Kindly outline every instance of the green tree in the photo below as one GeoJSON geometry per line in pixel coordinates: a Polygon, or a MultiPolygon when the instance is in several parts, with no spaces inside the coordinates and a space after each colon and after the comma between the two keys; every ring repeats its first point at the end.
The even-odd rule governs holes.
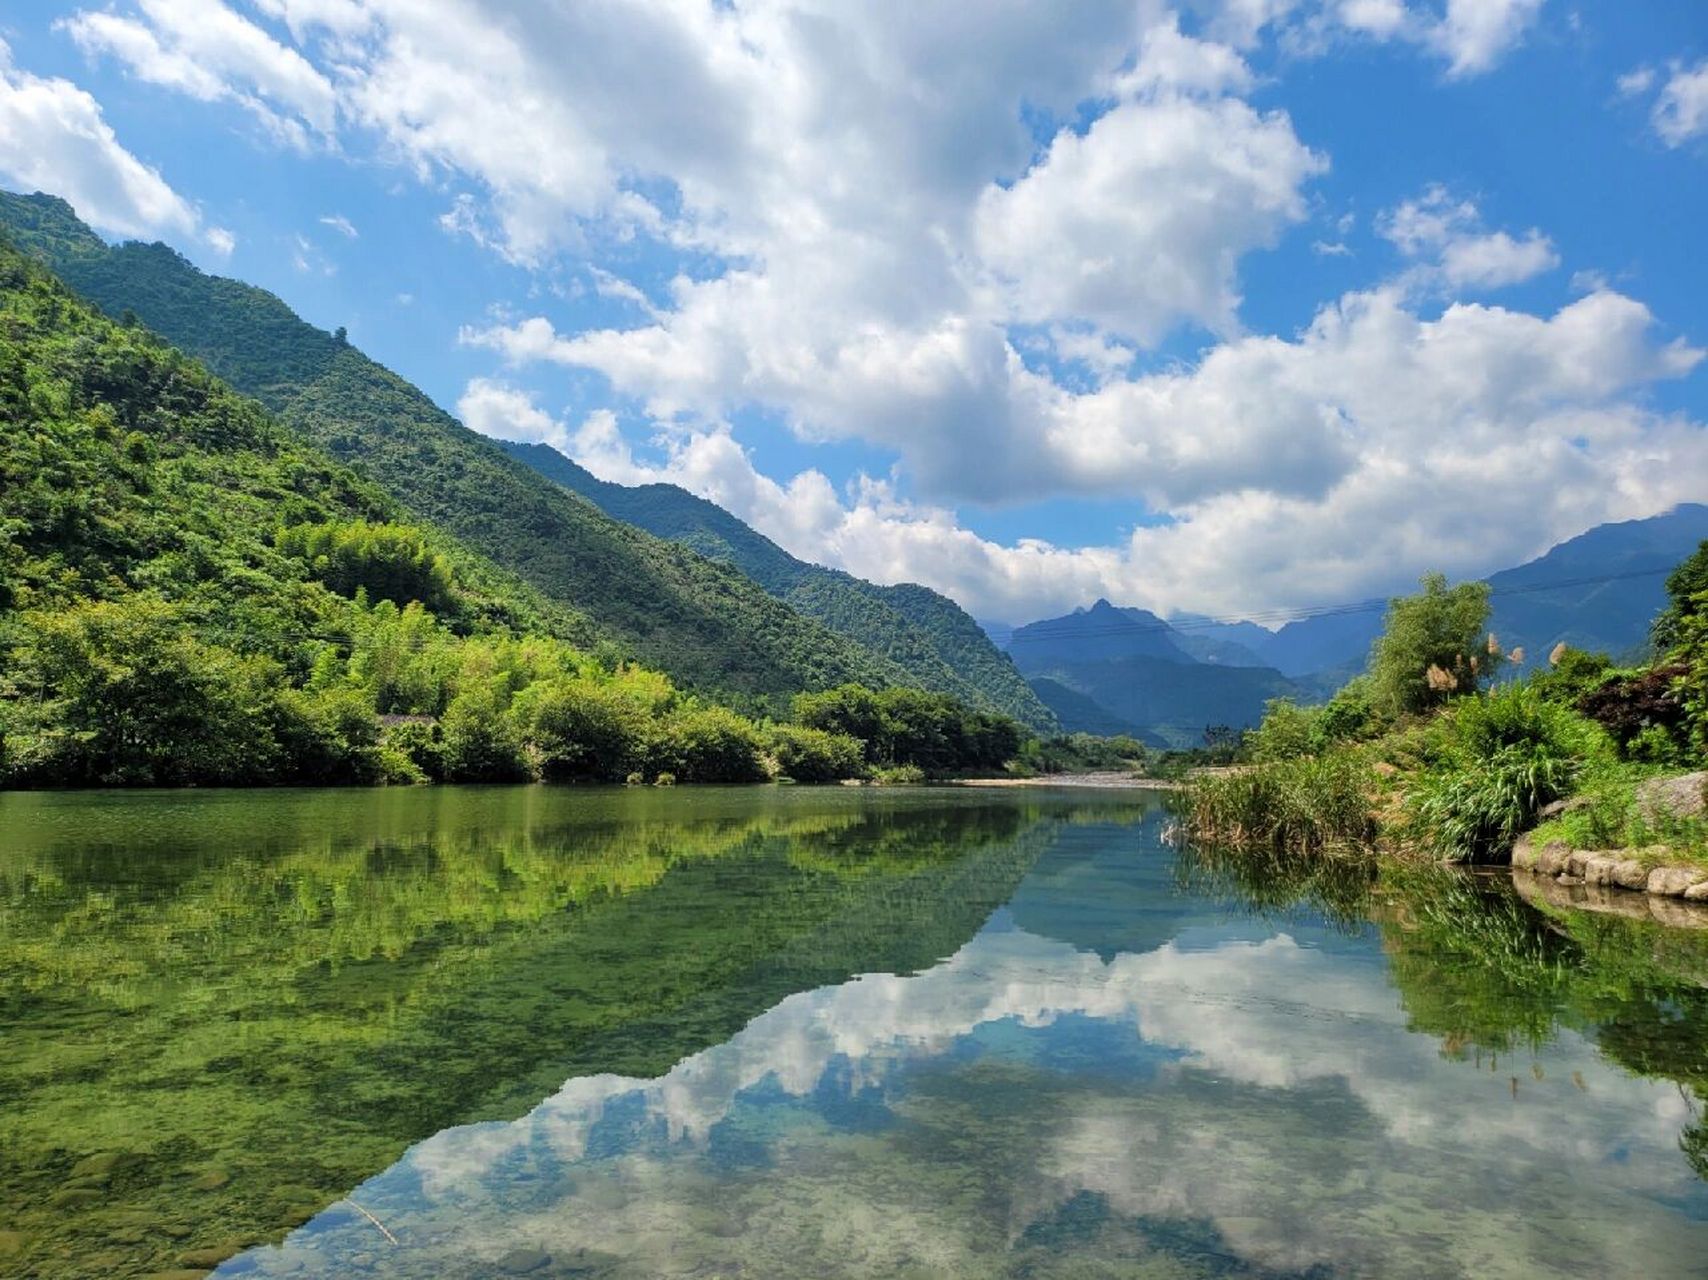
{"type": "Polygon", "coordinates": [[[1470,581],[1450,588],[1444,575],[1430,572],[1422,577],[1420,593],[1390,601],[1383,633],[1373,645],[1369,674],[1372,702],[1391,714],[1417,713],[1442,704],[1457,694],[1472,692],[1493,678],[1503,657],[1493,636],[1484,635],[1490,611],[1488,584],[1470,581]]]}
{"type": "Polygon", "coordinates": [[[542,776],[550,780],[620,781],[645,762],[649,719],[645,709],[619,689],[584,679],[560,679],[536,683],[519,694],[511,711],[524,749],[542,776]]]}
{"type": "Polygon", "coordinates": [[[778,725],[771,732],[771,749],[783,776],[804,783],[823,783],[856,777],[861,773],[864,762],[863,744],[854,737],[799,725],[778,725]]]}
{"type": "Polygon", "coordinates": [[[1671,572],[1665,582],[1669,602],[1657,616],[1652,626],[1651,635],[1657,650],[1665,654],[1685,641],[1685,625],[1687,621],[1708,609],[1708,540],[1704,540],[1695,551],[1671,572]]]}
{"type": "Polygon", "coordinates": [[[475,782],[519,781],[528,775],[522,754],[502,697],[492,681],[473,681],[452,699],[442,720],[443,744],[442,757],[445,776],[448,781],[475,782]]]}
{"type": "Polygon", "coordinates": [[[762,781],[766,776],[761,738],[752,723],[723,707],[706,707],[677,713],[661,726],[653,754],[654,773],[671,773],[681,782],[713,782],[734,783],[762,781]]]}

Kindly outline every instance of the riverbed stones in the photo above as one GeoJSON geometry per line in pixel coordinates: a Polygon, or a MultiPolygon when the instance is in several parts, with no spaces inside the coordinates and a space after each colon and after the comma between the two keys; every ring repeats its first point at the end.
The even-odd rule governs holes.
{"type": "Polygon", "coordinates": [[[1649,873],[1649,869],[1640,859],[1626,858],[1614,862],[1611,873],[1611,883],[1621,888],[1633,890],[1646,890],[1649,873]]]}
{"type": "Polygon", "coordinates": [[[1708,901],[1708,880],[1704,880],[1687,888],[1682,895],[1685,900],[1696,902],[1708,901]]]}
{"type": "Polygon", "coordinates": [[[69,1180],[107,1180],[125,1158],[122,1152],[101,1152],[86,1156],[73,1166],[68,1175],[69,1180]]]}
{"type": "Polygon", "coordinates": [[[215,1167],[205,1171],[195,1178],[190,1184],[191,1189],[197,1191],[207,1191],[222,1188],[230,1182],[231,1178],[230,1174],[224,1169],[215,1167]]]}
{"type": "Polygon", "coordinates": [[[237,1252],[240,1246],[227,1245],[191,1250],[180,1255],[179,1261],[186,1267],[216,1269],[223,1261],[237,1252]]]}
{"type": "Polygon", "coordinates": [[[1708,880],[1708,871],[1682,866],[1660,866],[1650,872],[1646,886],[1648,893],[1671,897],[1680,897],[1697,884],[1708,880]]]}

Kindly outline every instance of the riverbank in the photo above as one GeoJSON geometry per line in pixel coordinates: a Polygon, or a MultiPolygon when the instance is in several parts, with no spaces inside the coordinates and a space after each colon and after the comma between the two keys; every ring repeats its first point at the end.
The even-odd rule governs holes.
{"type": "Polygon", "coordinates": [[[956,779],[950,780],[949,785],[977,788],[1089,788],[1151,790],[1155,791],[1178,790],[1183,784],[1176,781],[1138,776],[1130,773],[1110,771],[1085,772],[1041,775],[1030,777],[999,777],[956,779]]]}

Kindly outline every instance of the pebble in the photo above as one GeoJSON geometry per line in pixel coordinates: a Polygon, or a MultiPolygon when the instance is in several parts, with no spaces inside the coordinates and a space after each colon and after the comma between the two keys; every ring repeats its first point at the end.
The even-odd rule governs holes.
{"type": "Polygon", "coordinates": [[[50,1199],[50,1204],[57,1208],[80,1207],[100,1202],[105,1199],[104,1193],[99,1189],[84,1186],[65,1188],[55,1193],[50,1199]]]}
{"type": "Polygon", "coordinates": [[[25,1242],[25,1238],[22,1232],[14,1230],[0,1230],[0,1257],[7,1256],[14,1256],[23,1252],[25,1242]]]}
{"type": "Polygon", "coordinates": [[[205,1191],[218,1189],[228,1184],[231,1179],[230,1174],[223,1169],[215,1168],[206,1171],[192,1181],[190,1185],[193,1190],[205,1191]]]}
{"type": "Polygon", "coordinates": [[[236,1251],[231,1245],[198,1249],[186,1252],[179,1257],[184,1266],[195,1267],[215,1268],[236,1251]]]}
{"type": "Polygon", "coordinates": [[[102,1152],[87,1156],[74,1165],[69,1174],[69,1179],[96,1178],[104,1179],[109,1178],[123,1158],[123,1153],[113,1152],[102,1152]]]}

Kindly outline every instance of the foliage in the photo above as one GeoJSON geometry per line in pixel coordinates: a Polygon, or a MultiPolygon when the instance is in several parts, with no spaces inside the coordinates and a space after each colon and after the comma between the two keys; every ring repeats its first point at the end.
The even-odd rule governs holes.
{"type": "Polygon", "coordinates": [[[820,783],[838,781],[859,776],[864,768],[864,747],[861,741],[851,736],[800,725],[778,725],[771,730],[769,749],[776,760],[781,776],[803,783],[820,783]]]}
{"type": "Polygon", "coordinates": [[[1370,807],[1376,780],[1359,752],[1343,749],[1320,756],[1308,756],[1234,768],[1226,772],[1201,774],[1189,780],[1184,799],[1187,827],[1194,843],[1238,849],[1264,849],[1287,855],[1366,845],[1376,833],[1370,807]]]}
{"type": "Polygon", "coordinates": [[[666,773],[678,781],[693,783],[738,783],[762,781],[767,777],[763,753],[764,743],[756,726],[725,708],[709,706],[681,710],[658,726],[650,761],[661,779],[666,773]]]}
{"type": "Polygon", "coordinates": [[[452,571],[447,559],[436,551],[419,529],[397,524],[348,521],[297,525],[281,529],[274,540],[281,553],[304,562],[313,576],[340,595],[354,598],[361,591],[372,600],[388,600],[401,606],[416,601],[437,614],[453,613],[452,571]]]}
{"type": "Polygon", "coordinates": [[[1544,698],[1572,706],[1603,684],[1614,672],[1613,660],[1605,654],[1587,652],[1561,643],[1550,657],[1550,666],[1536,668],[1527,680],[1544,698]]]}
{"type": "Polygon", "coordinates": [[[1005,717],[974,711],[945,695],[905,688],[878,690],[851,684],[818,693],[800,694],[794,700],[794,719],[802,725],[862,741],[865,761],[873,767],[913,766],[934,777],[955,772],[999,769],[1021,750],[1022,736],[1018,725],[1005,717]]]}
{"type": "MultiPolygon", "coordinates": [[[[1663,763],[1682,759],[1689,738],[1687,696],[1690,667],[1687,661],[1674,661],[1634,672],[1615,672],[1577,699],[1576,707],[1607,730],[1625,757],[1663,763]]],[[[1693,619],[1681,624],[1681,632],[1695,626],[1693,619]]]]}
{"type": "Polygon", "coordinates": [[[1492,680],[1504,658],[1493,636],[1485,638],[1484,630],[1489,614],[1489,586],[1481,582],[1466,582],[1450,588],[1443,574],[1431,573],[1423,576],[1420,593],[1390,601],[1383,632],[1373,647],[1369,671],[1371,702],[1391,715],[1420,713],[1442,705],[1456,694],[1470,693],[1492,680]]]}
{"type": "Polygon", "coordinates": [[[1137,771],[1144,767],[1148,755],[1144,745],[1129,735],[1099,736],[1087,733],[1075,733],[1027,740],[1023,745],[1015,762],[1034,773],[1053,774],[1089,771],[1137,771]]]}
{"type": "Polygon", "coordinates": [[[544,680],[526,688],[515,700],[513,714],[523,746],[537,774],[548,780],[622,781],[646,759],[651,718],[645,708],[616,686],[583,677],[544,680]]]}
{"type": "Polygon", "coordinates": [[[903,667],[795,611],[731,568],[612,519],[444,414],[424,393],[331,334],[302,322],[276,296],[235,281],[206,276],[165,245],[103,246],[63,203],[47,198],[0,196],[0,219],[29,226],[30,249],[50,263],[80,293],[115,315],[129,308],[145,324],[270,410],[302,437],[352,465],[397,497],[414,520],[444,531],[524,579],[574,625],[564,636],[586,646],[604,640],[694,689],[753,709],[781,710],[791,693],[856,680],[875,686],[909,681],[903,667]]]}
{"type": "Polygon", "coordinates": [[[1608,741],[1597,726],[1547,698],[1533,685],[1512,683],[1485,695],[1473,695],[1457,700],[1438,723],[1446,738],[1436,765],[1417,778],[1407,797],[1410,839],[1419,846],[1446,858],[1477,862],[1495,860],[1507,854],[1516,835],[1533,824],[1539,809],[1570,792],[1585,761],[1610,755],[1608,741]]]}
{"type": "Polygon", "coordinates": [[[1686,623],[1708,611],[1708,540],[1704,540],[1693,554],[1680,563],[1665,580],[1668,604],[1654,620],[1651,631],[1651,637],[1657,651],[1664,653],[1686,644],[1686,623]]]}

